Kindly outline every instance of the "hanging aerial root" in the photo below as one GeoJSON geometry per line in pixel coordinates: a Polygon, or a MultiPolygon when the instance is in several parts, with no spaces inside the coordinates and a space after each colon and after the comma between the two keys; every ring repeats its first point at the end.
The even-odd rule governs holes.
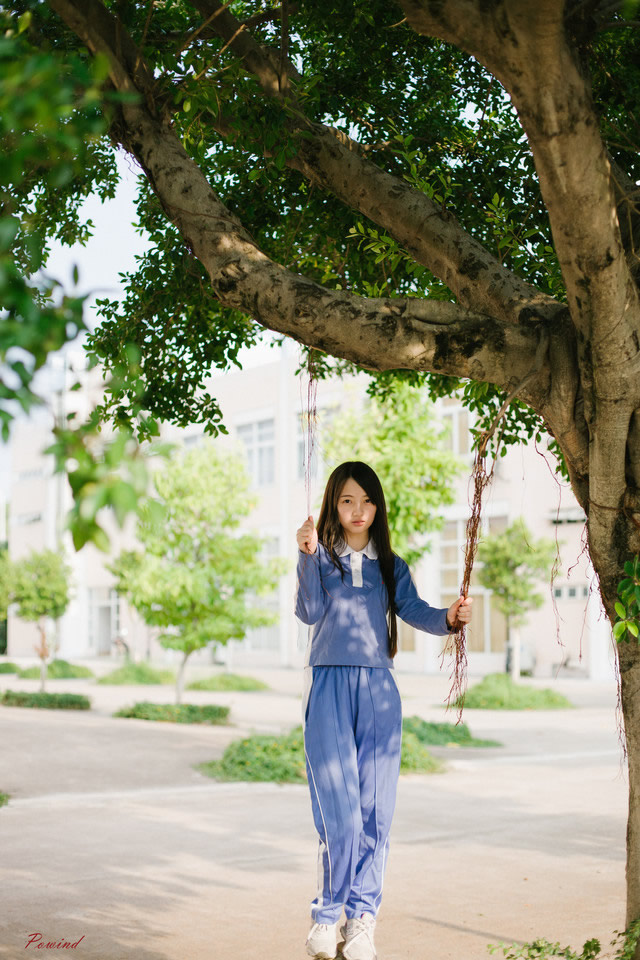
{"type": "MultiPolygon", "coordinates": [[[[496,462],[494,457],[490,470],[486,469],[486,448],[489,440],[494,431],[495,426],[481,436],[481,441],[476,451],[472,473],[473,487],[473,495],[470,515],[467,523],[464,572],[460,589],[460,596],[468,597],[472,571],[478,546],[483,494],[492,479],[496,462]]],[[[466,625],[457,619],[453,625],[454,631],[449,636],[443,652],[443,657],[451,654],[453,661],[452,671],[450,675],[451,686],[446,703],[448,709],[453,705],[457,711],[457,723],[461,722],[466,690],[467,664],[466,641],[466,625]]]]}
{"type": "MultiPolygon", "coordinates": [[[[470,515],[467,523],[464,570],[459,596],[468,597],[472,571],[478,545],[481,520],[482,500],[485,490],[493,478],[501,437],[498,436],[490,470],[487,472],[487,453],[488,445],[502,420],[510,403],[514,400],[517,394],[542,366],[549,344],[548,333],[544,332],[539,342],[533,366],[523,379],[509,394],[501,406],[489,429],[483,432],[479,438],[471,478],[473,482],[473,492],[470,515]]],[[[453,662],[450,676],[451,686],[446,702],[447,708],[455,707],[457,711],[457,723],[461,723],[467,680],[466,626],[457,618],[443,651],[443,657],[451,655],[453,662]]]]}

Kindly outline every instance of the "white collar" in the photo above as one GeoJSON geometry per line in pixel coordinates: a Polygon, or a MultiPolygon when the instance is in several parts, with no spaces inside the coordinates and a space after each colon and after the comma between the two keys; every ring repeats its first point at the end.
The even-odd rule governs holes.
{"type": "Polygon", "coordinates": [[[339,557],[341,557],[352,554],[366,555],[369,559],[374,560],[378,559],[378,553],[372,540],[370,539],[362,550],[357,551],[349,545],[345,544],[339,549],[336,548],[336,552],[339,557]]]}

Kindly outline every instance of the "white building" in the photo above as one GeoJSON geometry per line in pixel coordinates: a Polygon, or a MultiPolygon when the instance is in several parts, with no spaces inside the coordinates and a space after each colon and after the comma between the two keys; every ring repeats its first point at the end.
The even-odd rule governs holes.
{"type": "MultiPolygon", "coordinates": [[[[288,558],[288,569],[272,602],[280,613],[278,625],[251,631],[245,639],[214,655],[237,668],[264,665],[299,667],[304,660],[305,630],[292,613],[295,589],[296,529],[308,515],[304,477],[304,439],[301,414],[305,409],[306,383],[294,375],[299,362],[296,346],[288,342],[283,348],[271,350],[265,363],[214,375],[210,388],[219,401],[230,436],[212,442],[241,445],[260,501],[247,524],[269,540],[269,553],[288,558]]],[[[531,447],[520,447],[500,460],[482,512],[485,532],[500,531],[522,515],[534,537],[557,538],[561,570],[554,582],[540,585],[546,596],[545,606],[530,614],[522,631],[523,667],[532,666],[537,676],[549,676],[560,670],[604,680],[613,674],[613,654],[610,629],[602,611],[583,545],[584,518],[568,486],[555,479],[552,463],[531,447]]],[[[59,626],[58,656],[69,658],[113,657],[116,637],[124,638],[136,659],[168,660],[174,654],[159,647],[152,632],[114,591],[112,575],[105,569],[110,559],[91,545],[74,554],[67,533],[61,537],[74,571],[74,599],[59,626]]],[[[70,504],[70,492],[52,472],[52,460],[41,453],[51,441],[50,426],[42,418],[16,422],[10,446],[10,485],[7,533],[11,558],[21,557],[31,549],[54,548],[60,542],[62,517],[70,504]]],[[[451,445],[469,467],[458,481],[456,506],[444,508],[444,526],[415,574],[421,595],[434,605],[447,606],[458,593],[464,558],[465,530],[469,509],[467,485],[473,459],[470,451],[468,414],[456,400],[443,400],[439,409],[450,426],[451,445]]],[[[476,675],[505,669],[506,625],[503,617],[490,605],[488,594],[476,585],[474,589],[474,624],[468,635],[469,672],[476,675]]],[[[401,625],[398,669],[436,673],[442,666],[442,640],[401,625]]],[[[34,656],[35,627],[9,615],[7,654],[14,657],[34,656]]],[[[346,383],[337,379],[318,384],[318,409],[338,410],[345,405],[346,383]]],[[[209,441],[195,425],[183,431],[167,429],[167,438],[189,445],[209,441]]],[[[110,524],[113,555],[134,544],[132,523],[124,533],[110,524]]],[[[312,482],[311,501],[316,518],[322,492],[318,475],[312,482]]],[[[349,395],[365,393],[366,377],[356,378],[349,395]]],[[[215,653],[207,649],[194,656],[194,662],[209,663],[215,653]]],[[[351,450],[344,449],[344,460],[352,458],[351,450]]],[[[92,393],[87,386],[85,403],[92,393]]]]}

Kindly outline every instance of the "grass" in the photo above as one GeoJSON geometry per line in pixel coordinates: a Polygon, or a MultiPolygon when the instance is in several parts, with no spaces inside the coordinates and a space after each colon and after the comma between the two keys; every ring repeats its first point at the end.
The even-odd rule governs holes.
{"type": "Polygon", "coordinates": [[[19,671],[19,667],[15,664],[11,662],[2,662],[0,665],[0,674],[17,674],[19,671]]]}
{"type": "Polygon", "coordinates": [[[152,721],[195,724],[226,724],[228,720],[229,708],[215,705],[171,704],[156,704],[146,701],[135,703],[132,707],[122,709],[113,714],[117,717],[134,718],[152,721]]]}
{"type": "MultiPolygon", "coordinates": [[[[291,783],[306,783],[306,770],[302,726],[285,735],[256,735],[235,740],[226,748],[221,759],[197,765],[197,769],[206,775],[219,780],[236,781],[291,783]]],[[[439,773],[444,767],[443,763],[429,753],[414,733],[404,731],[402,744],[401,773],[439,773]]]]}
{"type": "Polygon", "coordinates": [[[269,689],[268,685],[257,679],[249,676],[230,673],[221,673],[211,675],[199,680],[194,681],[187,686],[187,689],[194,690],[219,692],[236,691],[260,691],[269,689]]]}
{"type": "Polygon", "coordinates": [[[10,706],[49,709],[65,709],[88,710],[91,706],[89,698],[82,695],[62,693],[50,693],[42,692],[34,693],[6,690],[0,700],[5,705],[10,706]]]}
{"type": "Polygon", "coordinates": [[[5,793],[0,792],[0,807],[1,807],[8,804],[10,797],[10,795],[5,793]]]}
{"type": "Polygon", "coordinates": [[[469,689],[464,699],[465,709],[524,710],[565,709],[573,707],[566,697],[548,688],[538,688],[523,684],[514,684],[509,674],[491,674],[484,677],[483,680],[469,689]]]}
{"type": "Polygon", "coordinates": [[[139,663],[129,662],[98,679],[98,684],[113,685],[163,684],[167,685],[175,683],[175,675],[173,671],[155,669],[145,662],[139,663]]]}
{"type": "Polygon", "coordinates": [[[499,741],[474,738],[468,726],[464,723],[455,724],[446,722],[440,723],[427,722],[416,716],[406,718],[403,722],[403,729],[405,733],[409,732],[415,735],[422,744],[434,746],[494,747],[503,746],[499,741]]]}
{"type": "MultiPolygon", "coordinates": [[[[61,659],[55,659],[47,665],[47,678],[54,679],[91,678],[94,676],[93,672],[87,667],[72,664],[65,660],[61,659]]],[[[30,679],[39,679],[41,674],[40,666],[34,666],[20,670],[18,674],[21,678],[30,679]]]]}

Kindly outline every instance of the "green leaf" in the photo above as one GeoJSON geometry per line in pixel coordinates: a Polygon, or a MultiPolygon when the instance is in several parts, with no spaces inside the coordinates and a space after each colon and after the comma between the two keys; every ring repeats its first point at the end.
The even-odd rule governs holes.
{"type": "Polygon", "coordinates": [[[615,606],[615,610],[617,614],[621,619],[625,619],[627,616],[627,611],[624,605],[618,601],[616,601],[615,606]]]}
{"type": "Polygon", "coordinates": [[[627,626],[626,621],[618,621],[613,627],[613,636],[617,641],[621,640],[623,636],[626,632],[627,626]]]}
{"type": "Polygon", "coordinates": [[[638,625],[635,621],[627,621],[627,628],[634,637],[638,638],[639,634],[639,630],[638,625]]]}

